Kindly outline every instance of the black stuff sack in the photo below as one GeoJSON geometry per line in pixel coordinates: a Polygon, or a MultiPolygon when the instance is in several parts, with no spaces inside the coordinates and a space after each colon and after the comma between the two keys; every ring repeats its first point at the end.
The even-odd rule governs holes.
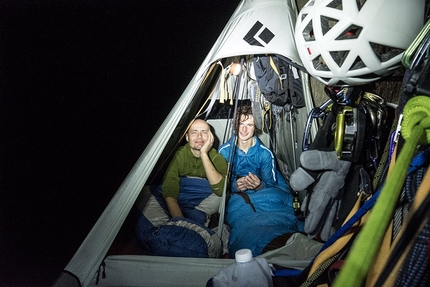
{"type": "Polygon", "coordinates": [[[277,55],[256,55],[254,58],[254,67],[255,73],[259,87],[264,96],[268,101],[277,106],[285,106],[287,104],[296,108],[300,108],[305,106],[302,83],[297,68],[291,65],[283,58],[277,55]]]}

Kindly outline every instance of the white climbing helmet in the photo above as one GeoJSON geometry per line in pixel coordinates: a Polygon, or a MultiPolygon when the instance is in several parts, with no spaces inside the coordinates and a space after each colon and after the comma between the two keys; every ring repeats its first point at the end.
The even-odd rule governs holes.
{"type": "Polygon", "coordinates": [[[425,0],[310,0],[301,10],[297,19],[295,30],[295,41],[302,62],[309,74],[327,85],[334,86],[344,86],[359,85],[371,82],[389,74],[401,65],[401,60],[403,53],[409,46],[418,34],[424,23],[424,12],[425,0]]]}

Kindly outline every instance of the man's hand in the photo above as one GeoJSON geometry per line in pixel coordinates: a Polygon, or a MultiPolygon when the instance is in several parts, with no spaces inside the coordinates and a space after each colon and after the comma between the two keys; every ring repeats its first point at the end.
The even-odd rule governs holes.
{"type": "Polygon", "coordinates": [[[236,187],[238,190],[242,192],[248,190],[254,190],[256,191],[260,189],[261,187],[261,183],[262,183],[258,176],[255,175],[250,172],[249,172],[247,176],[242,177],[236,180],[236,187]]]}
{"type": "Polygon", "coordinates": [[[213,145],[214,141],[214,137],[211,131],[209,129],[207,136],[208,136],[207,140],[201,148],[200,151],[201,153],[205,153],[207,154],[211,149],[213,145]]]}

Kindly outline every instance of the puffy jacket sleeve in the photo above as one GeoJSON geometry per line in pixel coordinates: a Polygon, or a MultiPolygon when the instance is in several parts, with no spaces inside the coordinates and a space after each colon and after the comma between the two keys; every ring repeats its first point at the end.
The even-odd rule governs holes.
{"type": "Polygon", "coordinates": [[[275,158],[272,152],[266,147],[262,145],[261,146],[262,152],[259,153],[260,157],[260,173],[261,179],[263,183],[263,187],[278,186],[277,174],[276,167],[276,163],[275,158]]]}

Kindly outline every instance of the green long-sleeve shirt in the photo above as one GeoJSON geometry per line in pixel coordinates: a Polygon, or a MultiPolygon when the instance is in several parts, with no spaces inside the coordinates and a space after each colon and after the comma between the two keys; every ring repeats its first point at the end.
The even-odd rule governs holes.
{"type": "MultiPolygon", "coordinates": [[[[206,174],[200,157],[195,157],[191,151],[189,144],[187,144],[179,148],[169,166],[164,177],[162,187],[162,193],[164,198],[169,197],[178,198],[180,193],[180,177],[186,176],[206,178],[206,174]]],[[[223,190],[225,178],[227,171],[227,163],[223,156],[214,149],[212,148],[208,154],[215,168],[223,177],[217,184],[211,185],[212,190],[216,195],[221,196],[223,190]]]]}

